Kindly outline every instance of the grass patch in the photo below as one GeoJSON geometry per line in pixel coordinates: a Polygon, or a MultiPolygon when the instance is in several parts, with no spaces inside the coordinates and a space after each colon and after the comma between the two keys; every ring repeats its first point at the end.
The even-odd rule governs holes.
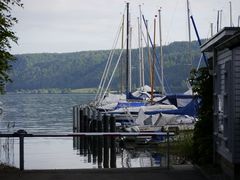
{"type": "Polygon", "coordinates": [[[2,163],[0,163],[0,172],[5,172],[14,171],[18,171],[19,169],[15,167],[2,163]]]}

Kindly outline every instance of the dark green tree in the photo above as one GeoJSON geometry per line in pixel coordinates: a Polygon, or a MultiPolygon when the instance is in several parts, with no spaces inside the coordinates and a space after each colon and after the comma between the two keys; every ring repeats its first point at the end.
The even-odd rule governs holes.
{"type": "Polygon", "coordinates": [[[11,49],[11,42],[17,43],[18,38],[16,37],[15,33],[12,29],[12,28],[17,22],[17,18],[11,15],[11,11],[13,6],[18,6],[22,7],[23,5],[20,0],[1,0],[0,3],[0,94],[4,93],[4,88],[6,83],[12,81],[9,77],[9,71],[11,68],[10,62],[14,60],[14,56],[8,51],[11,49]]]}
{"type": "Polygon", "coordinates": [[[193,88],[193,91],[198,94],[201,98],[201,106],[199,112],[199,120],[196,124],[194,131],[193,138],[193,162],[200,165],[212,164],[213,160],[212,155],[213,157],[213,96],[213,80],[212,76],[209,72],[209,68],[203,67],[205,68],[201,68],[197,71],[192,69],[191,75],[190,82],[193,88]]]}

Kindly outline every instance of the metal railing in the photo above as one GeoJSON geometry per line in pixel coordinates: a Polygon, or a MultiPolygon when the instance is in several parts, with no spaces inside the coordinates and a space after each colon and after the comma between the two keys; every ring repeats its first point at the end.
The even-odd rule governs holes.
{"type": "Polygon", "coordinates": [[[166,138],[167,144],[167,166],[168,170],[170,166],[170,161],[169,157],[170,153],[170,143],[169,138],[172,136],[174,136],[174,133],[170,132],[136,132],[132,133],[126,132],[128,133],[120,132],[91,132],[79,133],[59,134],[29,134],[25,131],[23,130],[19,130],[16,132],[11,134],[9,133],[4,134],[0,134],[0,138],[19,138],[19,168],[22,172],[24,169],[24,138],[27,137],[35,138],[36,137],[54,137],[58,138],[63,137],[81,137],[94,136],[113,137],[118,137],[137,136],[162,136],[166,138]]]}

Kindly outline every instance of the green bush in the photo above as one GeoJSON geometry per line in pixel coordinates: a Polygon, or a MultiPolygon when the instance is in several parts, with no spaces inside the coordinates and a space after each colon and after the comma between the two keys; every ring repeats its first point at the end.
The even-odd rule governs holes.
{"type": "Polygon", "coordinates": [[[208,68],[201,68],[197,71],[192,69],[191,75],[190,82],[193,88],[193,91],[198,94],[201,98],[201,106],[199,110],[199,121],[196,123],[193,135],[193,139],[192,158],[193,162],[200,165],[212,164],[213,160],[212,158],[213,152],[213,96],[212,98],[213,92],[213,82],[212,75],[210,75],[209,70],[208,68]]]}

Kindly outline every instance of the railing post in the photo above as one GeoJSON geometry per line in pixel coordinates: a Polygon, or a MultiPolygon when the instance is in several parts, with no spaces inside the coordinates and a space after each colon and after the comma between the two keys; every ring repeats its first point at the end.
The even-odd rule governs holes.
{"type": "MultiPolygon", "coordinates": [[[[109,141],[107,136],[104,136],[104,152],[103,167],[105,168],[109,168],[109,141]]],[[[109,122],[108,117],[109,116],[105,115],[103,117],[103,126],[104,132],[109,132],[109,122]]]]}
{"type": "Polygon", "coordinates": [[[170,148],[169,135],[169,131],[167,131],[167,168],[169,171],[170,167],[170,148]]]}
{"type": "MultiPolygon", "coordinates": [[[[103,142],[103,138],[102,136],[98,136],[98,146],[97,144],[98,150],[98,156],[97,154],[98,158],[98,168],[102,168],[102,159],[104,158],[102,158],[103,142]]],[[[103,130],[102,120],[102,116],[100,112],[98,110],[98,117],[97,121],[98,125],[97,128],[98,126],[98,132],[102,132],[103,130]]]]}
{"type": "Polygon", "coordinates": [[[23,171],[24,169],[24,135],[20,135],[19,138],[19,159],[20,157],[19,162],[20,164],[19,165],[20,171],[23,171]]]}
{"type": "Polygon", "coordinates": [[[13,134],[16,134],[18,138],[19,136],[19,165],[20,171],[23,171],[24,169],[24,138],[25,134],[26,134],[28,133],[24,130],[21,129],[19,130],[18,131],[13,134]]]}
{"type": "MultiPolygon", "coordinates": [[[[116,148],[115,141],[115,137],[111,137],[110,140],[111,138],[111,147],[110,151],[111,149],[110,153],[111,151],[110,158],[111,156],[110,163],[110,167],[112,168],[116,168],[116,148]]],[[[116,132],[116,121],[114,116],[112,115],[111,114],[110,121],[110,132],[116,132]]]]}

